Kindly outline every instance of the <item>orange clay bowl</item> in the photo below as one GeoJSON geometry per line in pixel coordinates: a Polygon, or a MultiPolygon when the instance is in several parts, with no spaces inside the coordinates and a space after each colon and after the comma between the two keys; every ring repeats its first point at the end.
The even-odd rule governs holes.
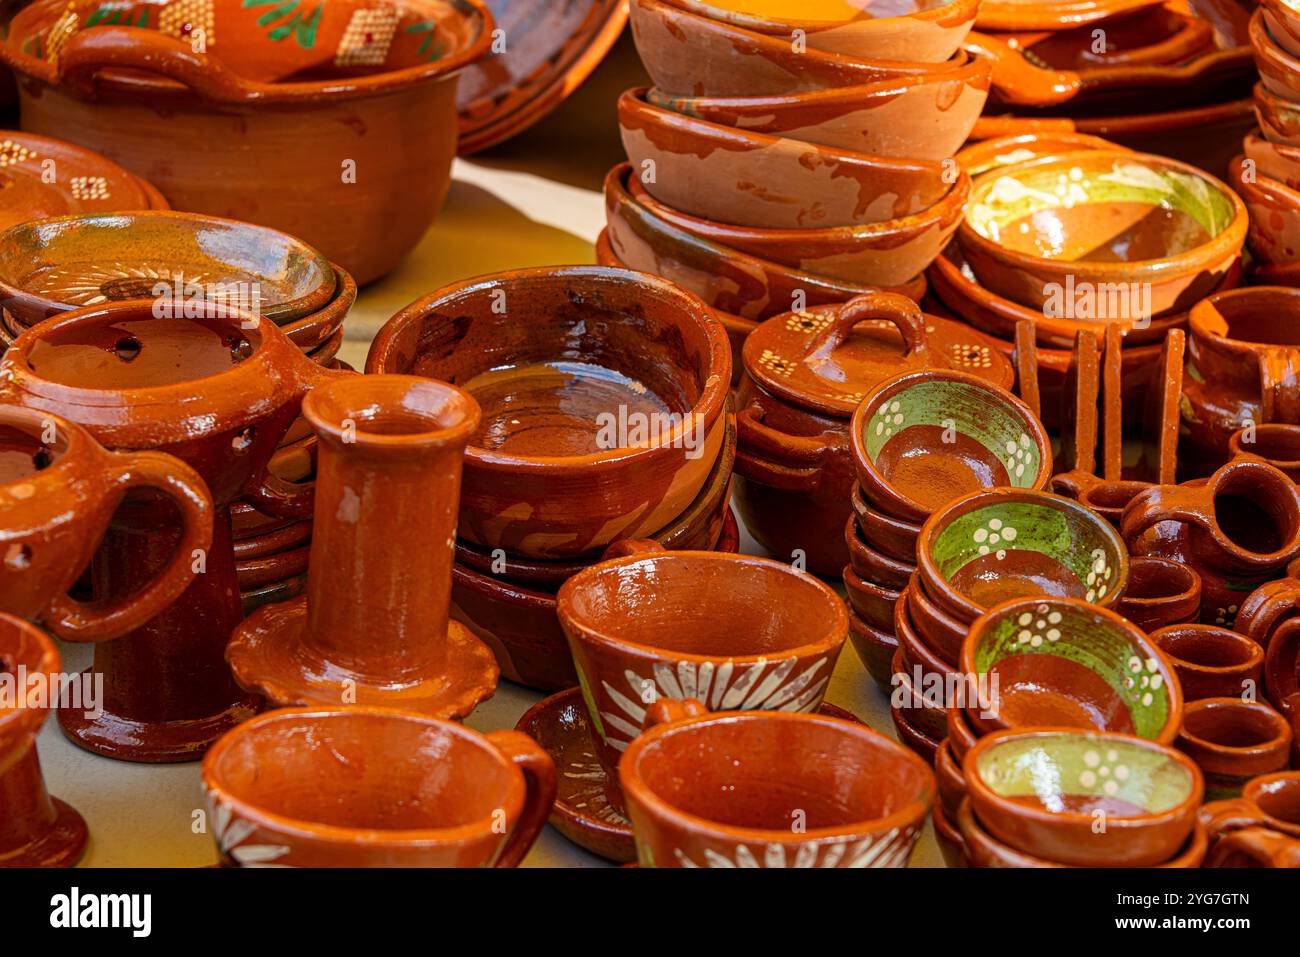
{"type": "MultiPolygon", "coordinates": [[[[1244,174],[1244,158],[1238,157],[1232,161],[1230,178],[1245,205],[1249,215],[1248,246],[1257,266],[1277,268],[1291,267],[1300,257],[1300,192],[1261,173],[1249,177],[1244,174]]],[[[1295,285],[1294,281],[1289,282],[1279,277],[1280,284],[1295,285]]]]}

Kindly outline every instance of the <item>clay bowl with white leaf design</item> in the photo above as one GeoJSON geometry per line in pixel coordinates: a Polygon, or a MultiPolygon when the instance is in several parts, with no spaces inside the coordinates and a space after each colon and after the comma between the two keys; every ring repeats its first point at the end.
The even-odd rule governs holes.
{"type": "MultiPolygon", "coordinates": [[[[648,706],[661,698],[697,698],[716,711],[775,709],[810,712],[820,707],[831,673],[848,634],[848,613],[840,596],[816,578],[785,563],[755,557],[698,551],[664,552],[657,542],[622,542],[610,547],[615,556],[569,577],[557,594],[557,614],[569,644],[596,737],[596,753],[614,783],[619,757],[640,732],[648,706]]],[[[622,794],[610,793],[611,803],[623,808],[622,794]]]]}
{"type": "Polygon", "coordinates": [[[935,797],[935,775],[915,753],[861,724],[823,715],[757,710],[712,715],[693,702],[660,702],[648,720],[665,719],[634,740],[621,759],[619,773],[641,866],[677,868],[710,867],[905,867],[935,797]]]}

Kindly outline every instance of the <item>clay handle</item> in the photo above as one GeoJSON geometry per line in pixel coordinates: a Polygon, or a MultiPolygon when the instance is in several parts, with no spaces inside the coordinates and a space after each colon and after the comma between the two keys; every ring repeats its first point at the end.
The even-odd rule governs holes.
{"type": "Polygon", "coordinates": [[[1215,523],[1206,515],[1205,508],[1209,486],[1194,488],[1179,486],[1155,486],[1138,494],[1125,508],[1121,517],[1121,536],[1131,549],[1139,537],[1154,526],[1166,521],[1177,521],[1197,525],[1214,535],[1216,528],[1215,523]]]}
{"type": "Polygon", "coordinates": [[[118,492],[117,503],[133,488],[154,488],[164,493],[174,502],[181,516],[182,532],[175,552],[161,571],[150,580],[125,596],[103,601],[81,602],[66,595],[58,595],[48,606],[43,616],[46,627],[61,639],[79,642],[110,640],[136,629],[160,614],[180,596],[194,579],[193,561],[195,550],[206,551],[212,545],[213,511],[209,490],[201,476],[182,461],[162,453],[146,451],[135,453],[109,453],[114,461],[109,466],[110,474],[118,492]]]}
{"type": "Polygon", "coordinates": [[[897,293],[875,292],[856,297],[838,307],[834,318],[812,341],[809,353],[810,358],[824,358],[841,345],[857,325],[865,321],[880,320],[888,321],[897,327],[903,338],[905,353],[910,356],[926,349],[926,334],[925,319],[918,305],[907,297],[897,293]]]}
{"type": "Polygon", "coordinates": [[[1250,827],[1225,835],[1215,843],[1204,864],[1209,868],[1229,867],[1300,868],[1300,840],[1260,827],[1250,827]]]}
{"type": "Polygon", "coordinates": [[[771,428],[763,423],[764,411],[754,406],[750,406],[738,412],[736,419],[738,443],[784,462],[789,462],[797,465],[818,466],[828,451],[837,444],[843,444],[842,436],[828,433],[818,436],[796,436],[771,428]]]}
{"type": "Polygon", "coordinates": [[[662,544],[655,540],[647,539],[622,539],[613,542],[606,548],[602,555],[601,561],[628,557],[663,554],[667,551],[662,544]]]}
{"type": "Polygon", "coordinates": [[[1053,476],[1050,481],[1051,489],[1054,493],[1080,501],[1087,492],[1101,484],[1103,481],[1090,472],[1076,469],[1053,476]]]}
{"type": "Polygon", "coordinates": [[[1048,106],[1062,104],[1074,98],[1081,90],[1083,83],[1079,74],[1073,71],[1059,71],[1041,68],[1032,64],[1020,50],[1015,49],[1003,41],[977,31],[971,31],[963,43],[963,49],[971,55],[992,60],[992,84],[1001,99],[1008,104],[1032,106],[1048,106]]]}
{"type": "Polygon", "coordinates": [[[1239,797],[1231,799],[1210,802],[1203,805],[1199,812],[1199,819],[1206,829],[1208,838],[1211,844],[1230,832],[1245,828],[1266,825],[1267,820],[1259,808],[1245,798],[1239,797]]]}
{"type": "Polygon", "coordinates": [[[666,724],[702,716],[709,713],[707,707],[696,698],[683,699],[659,698],[647,708],[643,724],[643,730],[648,730],[661,724],[666,724]]]}
{"type": "Polygon", "coordinates": [[[1300,360],[1300,353],[1293,349],[1273,348],[1261,352],[1258,356],[1261,402],[1261,421],[1265,423],[1300,423],[1300,360]]]}
{"type": "Polygon", "coordinates": [[[1300,617],[1292,617],[1282,622],[1273,632],[1267,645],[1264,668],[1267,696],[1278,710],[1290,718],[1300,714],[1300,617]]]}
{"type": "Polygon", "coordinates": [[[742,477],[780,490],[808,492],[817,486],[819,471],[816,467],[799,468],[790,467],[770,462],[763,458],[751,455],[739,447],[736,452],[734,472],[742,477]]]}
{"type": "Polygon", "coordinates": [[[261,98],[262,91],[245,81],[217,60],[194,50],[188,43],[155,30],[133,27],[99,25],[73,34],[59,51],[55,66],[58,83],[94,95],[96,75],[104,69],[127,68],[163,76],[181,83],[200,98],[215,103],[248,103],[261,98]]]}
{"type": "Polygon", "coordinates": [[[550,814],[555,802],[557,779],[554,762],[538,743],[523,733],[511,729],[487,733],[486,738],[523,773],[527,789],[522,812],[495,865],[501,868],[516,868],[531,848],[550,814]]]}

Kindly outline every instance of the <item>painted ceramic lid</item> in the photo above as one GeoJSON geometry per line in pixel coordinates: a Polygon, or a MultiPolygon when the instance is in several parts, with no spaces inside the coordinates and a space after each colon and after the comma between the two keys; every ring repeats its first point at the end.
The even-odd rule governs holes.
{"type": "Polygon", "coordinates": [[[1011,363],[997,348],[994,340],[960,323],[923,313],[913,301],[893,293],[875,293],[857,297],[842,305],[817,307],[781,315],[760,324],[746,339],[742,353],[746,372],[767,391],[812,410],[848,419],[869,390],[881,382],[900,373],[928,368],[956,369],[1008,388],[1014,379],[1011,363]]]}
{"type": "Polygon", "coordinates": [[[34,220],[74,213],[91,213],[124,210],[148,210],[155,203],[141,180],[128,171],[93,152],[58,140],[26,133],[0,130],[0,230],[34,220]]]}
{"type": "Polygon", "coordinates": [[[499,30],[490,55],[465,70],[458,80],[457,99],[461,122],[459,152],[467,155],[508,139],[549,114],[594,71],[621,34],[629,15],[626,0],[569,0],[563,4],[550,0],[486,0],[499,30]],[[497,52],[498,44],[504,44],[504,50],[497,52]]]}

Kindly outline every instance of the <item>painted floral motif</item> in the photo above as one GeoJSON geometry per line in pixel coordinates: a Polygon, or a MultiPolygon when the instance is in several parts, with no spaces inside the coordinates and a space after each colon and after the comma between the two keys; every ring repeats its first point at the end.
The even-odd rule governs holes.
{"type": "Polygon", "coordinates": [[[992,367],[993,363],[990,347],[983,345],[954,343],[949,346],[950,360],[954,368],[963,369],[979,369],[992,367]]]}
{"type": "Polygon", "coordinates": [[[212,812],[215,839],[222,854],[229,857],[243,867],[288,867],[293,865],[273,863],[289,853],[290,849],[287,845],[255,844],[244,843],[257,829],[250,822],[234,818],[229,808],[213,799],[205,791],[205,797],[212,812]]]}
{"type": "Polygon", "coordinates": [[[618,827],[630,827],[630,821],[609,803],[607,795],[607,774],[591,750],[584,750],[578,753],[578,759],[571,761],[561,769],[560,773],[564,778],[577,783],[564,790],[568,792],[564,802],[569,806],[596,820],[618,827]]]}
{"type": "Polygon", "coordinates": [[[683,868],[893,868],[904,867],[917,835],[917,828],[910,827],[905,829],[895,828],[881,835],[873,835],[857,841],[814,841],[798,844],[769,843],[763,847],[753,849],[743,844],[736,845],[732,856],[707,848],[701,862],[694,861],[680,849],[674,849],[675,858],[683,868]]]}
{"type": "Polygon", "coordinates": [[[1151,706],[1154,701],[1154,693],[1160,689],[1163,683],[1163,677],[1159,669],[1159,662],[1153,658],[1142,659],[1139,655],[1131,655],[1126,664],[1128,674],[1125,678],[1125,684],[1132,700],[1144,706],[1151,706]]]}
{"type": "Polygon", "coordinates": [[[64,12],[50,27],[44,41],[44,57],[52,63],[57,61],[58,53],[74,33],[78,31],[80,24],[79,18],[71,4],[64,12]]]}
{"type": "Polygon", "coordinates": [[[1038,606],[1035,612],[1024,612],[1017,618],[1018,630],[1015,641],[1019,644],[1034,648],[1041,647],[1045,642],[1052,643],[1059,641],[1062,635],[1059,626],[1063,617],[1060,611],[1050,609],[1048,605],[1044,604],[1038,606]]]}
{"type": "Polygon", "coordinates": [[[80,176],[71,178],[70,187],[73,198],[83,200],[106,200],[110,198],[107,179],[99,176],[80,176]]]}
{"type": "Polygon", "coordinates": [[[972,536],[980,556],[985,556],[996,549],[995,556],[1000,560],[1006,557],[1006,549],[997,547],[1014,541],[1019,534],[1017,529],[1012,525],[1005,523],[1001,518],[990,518],[987,522],[975,530],[972,536]]]}
{"type": "Polygon", "coordinates": [[[32,293],[51,297],[77,305],[96,305],[104,302],[135,298],[150,298],[157,283],[201,284],[210,301],[219,301],[223,285],[229,284],[232,297],[238,294],[239,285],[229,282],[229,277],[183,274],[173,266],[165,265],[103,263],[95,265],[81,264],[69,269],[49,269],[33,280],[28,288],[32,293]]]}
{"type": "Polygon", "coordinates": [[[437,21],[422,21],[404,27],[407,34],[424,35],[417,52],[423,62],[432,62],[441,58],[445,52],[444,44],[437,37],[437,21]]]}
{"type": "Polygon", "coordinates": [[[397,29],[399,16],[397,7],[385,7],[354,10],[337,48],[334,62],[337,66],[382,65],[386,59],[397,29]]]}
{"type": "Polygon", "coordinates": [[[270,27],[267,37],[274,42],[291,37],[304,49],[313,49],[322,15],[324,7],[323,1],[307,12],[301,9],[301,0],[243,0],[242,7],[248,9],[271,6],[257,21],[258,26],[270,27]]]}
{"type": "Polygon", "coordinates": [[[1092,602],[1098,601],[1107,594],[1112,584],[1111,580],[1114,572],[1104,551],[1097,549],[1092,554],[1093,559],[1085,583],[1089,589],[1086,595],[1087,601],[1092,602]]]}
{"type": "Polygon", "coordinates": [[[0,168],[11,166],[36,157],[38,154],[21,144],[5,138],[0,144],[0,168]]]}
{"type": "Polygon", "coordinates": [[[1120,762],[1120,754],[1112,748],[1103,756],[1094,750],[1089,750],[1084,753],[1083,760],[1085,766],[1079,775],[1079,784],[1089,791],[1099,790],[1109,796],[1115,796],[1119,791],[1122,783],[1130,778],[1131,770],[1127,765],[1120,762]]]}
{"type": "Polygon", "coordinates": [[[832,321],[832,315],[818,315],[810,313],[801,312],[792,314],[785,322],[786,328],[793,332],[813,334],[822,330],[832,321]]]}
{"type": "Polygon", "coordinates": [[[767,369],[775,375],[788,376],[796,369],[795,363],[770,350],[765,349],[760,356],[759,365],[767,369]]]}
{"type": "Polygon", "coordinates": [[[90,13],[84,21],[84,26],[108,25],[131,26],[142,28],[148,27],[150,9],[147,5],[141,8],[133,22],[131,9],[134,4],[129,2],[111,2],[103,4],[90,13]]]}

